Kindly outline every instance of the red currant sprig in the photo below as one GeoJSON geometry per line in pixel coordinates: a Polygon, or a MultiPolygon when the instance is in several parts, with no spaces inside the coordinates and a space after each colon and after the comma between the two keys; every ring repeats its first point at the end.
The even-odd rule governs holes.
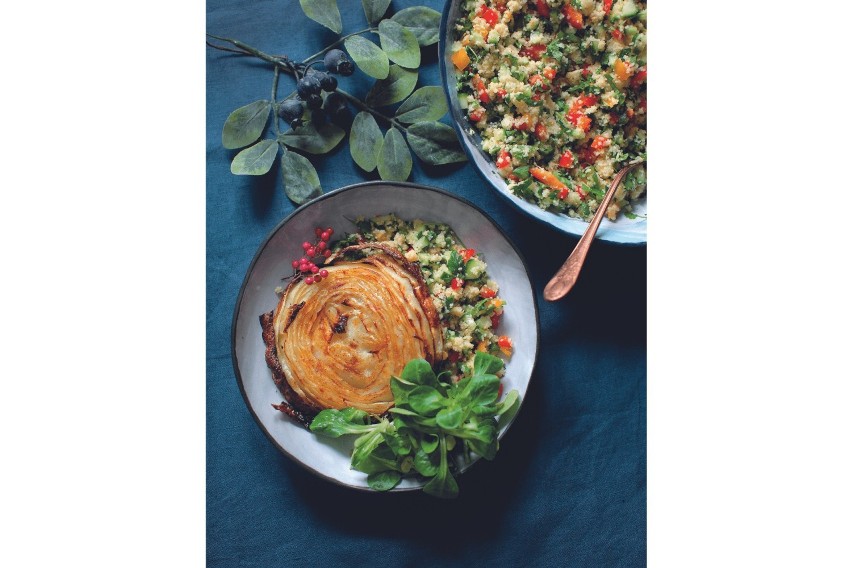
{"type": "Polygon", "coordinates": [[[328,277],[328,271],[324,269],[321,270],[313,260],[320,258],[320,262],[324,262],[332,253],[328,246],[328,242],[334,232],[332,227],[324,229],[318,226],[315,230],[315,235],[319,240],[315,243],[311,243],[306,241],[301,245],[306,256],[292,261],[292,266],[296,272],[307,275],[305,279],[305,284],[310,285],[317,283],[328,277]]]}

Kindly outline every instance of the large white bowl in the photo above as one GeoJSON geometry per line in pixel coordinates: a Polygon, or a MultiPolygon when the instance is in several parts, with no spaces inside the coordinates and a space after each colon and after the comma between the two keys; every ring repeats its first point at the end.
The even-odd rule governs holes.
{"type": "MultiPolygon", "coordinates": [[[[439,38],[439,66],[443,85],[447,98],[453,125],[457,133],[462,146],[470,161],[482,176],[499,195],[526,214],[564,233],[578,237],[583,235],[588,227],[588,222],[564,214],[544,210],[537,205],[520,198],[510,192],[506,183],[497,170],[493,158],[481,149],[481,138],[471,126],[465,113],[461,108],[458,98],[456,69],[451,61],[453,38],[453,24],[460,16],[461,0],[447,0],[442,16],[439,38]]],[[[632,207],[637,216],[634,220],[621,215],[614,222],[604,217],[595,236],[599,240],[628,245],[645,245],[647,241],[646,197],[644,196],[632,207]]]]}
{"type": "MultiPolygon", "coordinates": [[[[355,231],[354,218],[393,213],[407,220],[417,219],[445,223],[451,226],[467,247],[477,250],[487,263],[489,275],[500,284],[500,296],[507,302],[500,330],[513,339],[515,350],[507,365],[504,379],[504,393],[516,388],[523,402],[532,373],[538,349],[538,314],[533,290],[525,263],[515,247],[494,221],[470,202],[442,190],[408,183],[372,182],[345,187],[326,194],[296,210],[279,224],[260,246],[248,270],[238,297],[232,325],[232,357],[238,384],[248,407],[260,427],[277,448],[310,471],[331,481],[350,487],[369,490],[365,474],[350,469],[350,459],[353,437],[348,436],[335,440],[318,437],[271,407],[284,399],[276,387],[264,359],[265,347],[261,336],[260,315],[273,309],[279,301],[274,289],[282,284],[281,278],[292,273],[291,260],[302,256],[301,242],[313,239],[315,226],[333,226],[336,235],[355,231]]],[[[415,479],[405,478],[395,490],[417,489],[423,485],[415,479]]],[[[510,423],[499,434],[504,434],[510,423]]]]}

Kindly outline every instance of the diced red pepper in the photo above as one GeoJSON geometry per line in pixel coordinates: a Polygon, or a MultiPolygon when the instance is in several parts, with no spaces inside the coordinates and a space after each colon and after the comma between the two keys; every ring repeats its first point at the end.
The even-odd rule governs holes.
{"type": "Polygon", "coordinates": [[[457,290],[463,287],[465,282],[461,279],[456,277],[451,280],[451,287],[453,290],[457,290]]]}
{"type": "Polygon", "coordinates": [[[583,106],[588,107],[593,106],[597,104],[598,100],[597,96],[593,95],[581,95],[578,99],[582,104],[583,106]]]}
{"type": "Polygon", "coordinates": [[[502,169],[507,167],[511,165],[511,155],[505,150],[501,150],[496,161],[496,165],[498,169],[502,169]]]}
{"type": "Polygon", "coordinates": [[[558,165],[564,168],[569,168],[573,166],[574,160],[574,156],[570,150],[566,150],[560,157],[558,165]]]}
{"type": "Polygon", "coordinates": [[[609,14],[612,8],[613,2],[613,0],[604,0],[603,5],[603,9],[605,14],[609,14]]]}
{"type": "Polygon", "coordinates": [[[485,84],[481,77],[477,74],[472,78],[472,82],[475,89],[477,89],[479,97],[481,103],[486,104],[490,103],[490,98],[487,92],[485,84]]]}
{"type": "Polygon", "coordinates": [[[495,3],[495,8],[501,13],[503,13],[506,9],[506,0],[496,0],[495,3]]]}
{"type": "Polygon", "coordinates": [[[487,286],[483,286],[480,291],[480,296],[483,298],[494,298],[496,295],[496,291],[487,286]]]}
{"type": "Polygon", "coordinates": [[[555,69],[550,67],[546,67],[543,71],[542,73],[547,79],[552,81],[555,77],[556,75],[556,71],[555,69]]]}
{"type": "Polygon", "coordinates": [[[547,129],[543,123],[537,123],[534,130],[536,136],[539,141],[545,141],[549,136],[547,129]]]}
{"type": "Polygon", "coordinates": [[[472,258],[476,253],[475,249],[464,249],[461,251],[461,255],[464,261],[466,262],[472,258]]]}
{"type": "Polygon", "coordinates": [[[647,80],[647,72],[646,67],[641,67],[631,79],[631,87],[636,88],[638,87],[647,80]]]}
{"type": "Polygon", "coordinates": [[[544,78],[540,74],[535,74],[529,77],[529,84],[534,87],[543,87],[545,82],[544,78]]]}
{"type": "Polygon", "coordinates": [[[577,185],[575,189],[579,195],[581,200],[585,200],[587,196],[586,192],[584,191],[580,185],[577,185]]]}
{"type": "Polygon", "coordinates": [[[553,174],[542,168],[538,167],[532,167],[529,171],[534,178],[551,188],[560,190],[566,188],[565,184],[561,181],[553,174]]]}
{"type": "Polygon", "coordinates": [[[511,181],[516,182],[520,181],[520,178],[512,173],[510,173],[505,177],[511,181]]]}
{"type": "Polygon", "coordinates": [[[614,38],[619,41],[623,41],[624,35],[622,31],[618,29],[614,29],[611,31],[613,38],[614,38]]]}
{"type": "Polygon", "coordinates": [[[469,116],[470,120],[474,122],[478,122],[483,118],[484,114],[484,113],[483,109],[477,109],[470,112],[469,116]]]}
{"type": "Polygon", "coordinates": [[[511,354],[513,346],[512,341],[509,337],[504,335],[498,338],[498,345],[503,353],[507,355],[511,354]]]}
{"type": "Polygon", "coordinates": [[[494,314],[492,315],[490,319],[491,319],[492,329],[496,329],[499,325],[500,321],[500,314],[494,314]]]}
{"type": "Polygon", "coordinates": [[[529,128],[529,124],[528,120],[525,115],[524,117],[520,119],[513,122],[512,129],[520,131],[527,131],[529,128]]]}
{"type": "Polygon", "coordinates": [[[543,44],[534,44],[532,45],[523,47],[519,52],[519,55],[523,56],[536,61],[540,60],[542,56],[546,50],[546,46],[543,44]]]}
{"type": "Polygon", "coordinates": [[[585,79],[590,74],[589,65],[587,64],[583,66],[582,73],[582,75],[585,79]]]}
{"type": "Polygon", "coordinates": [[[566,188],[561,190],[560,191],[558,195],[559,199],[563,200],[567,197],[569,193],[569,190],[570,189],[566,188]]]}
{"type": "Polygon", "coordinates": [[[507,93],[505,89],[499,88],[496,92],[497,97],[502,100],[503,98],[504,100],[507,95],[507,93]]]}
{"type": "Polygon", "coordinates": [[[483,4],[478,14],[489,26],[493,26],[499,22],[500,16],[498,12],[494,9],[490,8],[483,4]]]}
{"type": "Polygon", "coordinates": [[[547,18],[550,14],[550,8],[545,0],[536,0],[536,8],[538,15],[547,18]]]}
{"type": "Polygon", "coordinates": [[[502,396],[504,388],[504,384],[501,382],[500,381],[498,388],[497,399],[499,400],[502,396]]]}
{"type": "Polygon", "coordinates": [[[456,362],[460,359],[461,355],[460,353],[456,351],[450,350],[448,353],[448,359],[451,363],[455,363],[456,362]]]}
{"type": "Polygon", "coordinates": [[[615,113],[610,113],[610,121],[612,125],[613,125],[617,124],[619,120],[619,116],[615,113]]]}
{"type": "Polygon", "coordinates": [[[576,29],[583,29],[583,14],[577,10],[573,8],[570,4],[566,4],[563,8],[563,13],[570,26],[576,29]]]}

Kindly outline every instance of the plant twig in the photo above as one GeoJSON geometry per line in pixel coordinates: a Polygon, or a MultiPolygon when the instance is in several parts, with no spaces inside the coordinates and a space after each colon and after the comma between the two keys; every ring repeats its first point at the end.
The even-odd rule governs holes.
{"type": "Polygon", "coordinates": [[[336,89],[336,91],[356,107],[369,113],[376,117],[385,121],[403,132],[407,132],[407,128],[402,123],[398,122],[395,118],[387,116],[381,113],[360,100],[360,99],[341,89],[336,89]]]}
{"type": "Polygon", "coordinates": [[[273,70],[273,79],[271,95],[271,102],[273,114],[273,128],[277,140],[280,135],[276,100],[280,73],[279,66],[276,65],[273,70]]]}
{"type": "Polygon", "coordinates": [[[340,45],[347,39],[351,37],[365,33],[370,32],[376,33],[378,30],[375,28],[366,28],[366,29],[351,33],[347,35],[340,38],[322,50],[312,55],[306,59],[301,62],[306,64],[319,57],[323,55],[327,52],[336,47],[340,45]]]}

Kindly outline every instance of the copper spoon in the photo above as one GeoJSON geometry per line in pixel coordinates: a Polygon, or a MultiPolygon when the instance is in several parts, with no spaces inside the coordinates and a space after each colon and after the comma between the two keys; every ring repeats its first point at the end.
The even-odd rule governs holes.
{"type": "Polygon", "coordinates": [[[642,161],[625,166],[617,173],[585,232],[568,258],[549,282],[544,289],[543,294],[544,299],[548,301],[556,301],[564,297],[572,288],[576,282],[590,247],[604,215],[617,189],[627,174],[633,169],[642,164],[642,161]]]}

